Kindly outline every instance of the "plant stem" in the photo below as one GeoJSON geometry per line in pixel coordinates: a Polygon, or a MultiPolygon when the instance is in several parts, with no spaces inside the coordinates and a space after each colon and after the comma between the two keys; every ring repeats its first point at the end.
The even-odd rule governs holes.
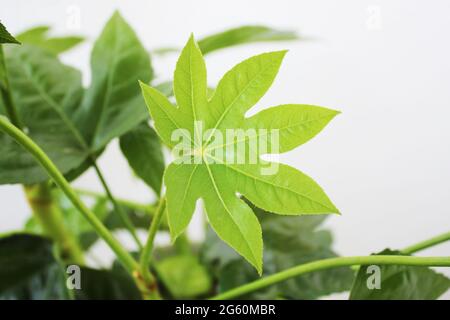
{"type": "Polygon", "coordinates": [[[55,241],[60,251],[62,260],[66,262],[74,263],[78,265],[83,265],[84,263],[83,253],[76,238],[67,228],[64,222],[62,214],[58,206],[54,203],[50,187],[45,183],[27,186],[24,186],[25,193],[29,204],[35,217],[44,230],[45,234],[55,241]]]}
{"type": "Polygon", "coordinates": [[[291,278],[304,274],[321,270],[339,267],[358,265],[396,265],[421,266],[450,267],[450,257],[418,257],[406,256],[384,255],[374,255],[369,256],[341,257],[319,260],[297,266],[277,273],[230,290],[216,296],[211,299],[216,300],[231,299],[243,295],[291,278]]]}
{"type": "Polygon", "coordinates": [[[401,250],[402,253],[407,254],[411,254],[425,249],[444,242],[450,240],[450,232],[447,232],[440,235],[434,237],[415,244],[401,250]]]}
{"type": "MultiPolygon", "coordinates": [[[[92,164],[107,195],[114,207],[115,213],[116,211],[124,225],[128,230],[141,251],[142,245],[138,238],[133,225],[129,218],[118,203],[117,203],[110,190],[103,175],[102,174],[90,149],[86,142],[80,133],[75,127],[71,125],[70,128],[74,136],[83,148],[89,152],[92,164]]],[[[9,85],[3,53],[3,49],[0,47],[0,69],[3,68],[5,72],[4,81],[1,87],[1,91],[5,104],[5,108],[9,117],[14,125],[19,128],[23,127],[18,116],[18,114],[13,102],[9,85]]]]}
{"type": "MultiPolygon", "coordinates": [[[[149,205],[142,203],[140,203],[126,199],[120,198],[115,197],[116,201],[123,206],[139,211],[142,211],[152,216],[154,213],[155,209],[156,209],[154,205],[149,205]]],[[[98,192],[83,189],[75,188],[75,190],[79,195],[91,197],[104,199],[108,198],[106,195],[98,192]]]]}
{"type": "Polygon", "coordinates": [[[65,194],[75,207],[82,213],[84,217],[91,225],[100,236],[101,236],[114,252],[119,260],[129,272],[134,274],[137,270],[140,271],[139,265],[136,261],[122,246],[112,235],[109,231],[96,216],[96,215],[87,208],[75,192],[56,166],[39,146],[20,130],[12,124],[9,121],[6,117],[0,115],[0,129],[10,136],[19,144],[32,154],[41,165],[45,169],[49,175],[65,194]]]}
{"type": "MultiPolygon", "coordinates": [[[[81,265],[84,263],[83,253],[75,237],[67,228],[64,224],[62,214],[59,208],[53,200],[50,188],[46,183],[30,186],[24,186],[24,191],[30,206],[34,215],[46,234],[55,241],[61,253],[62,258],[67,261],[81,265]]],[[[2,77],[0,80],[0,89],[6,112],[11,122],[18,128],[24,127],[21,121],[11,93],[11,89],[4,59],[3,47],[0,44],[0,72],[2,72],[2,77]]]]}
{"type": "Polygon", "coordinates": [[[130,219],[122,207],[116,200],[111,191],[102,173],[95,160],[92,157],[92,162],[93,166],[102,185],[109,199],[113,205],[115,211],[119,216],[122,222],[136,243],[140,252],[143,247],[136,233],[135,227],[130,219]]]}
{"type": "Polygon", "coordinates": [[[155,281],[151,275],[150,270],[150,266],[153,250],[154,240],[164,213],[166,200],[165,197],[161,197],[150,226],[147,241],[141,255],[140,263],[143,274],[144,279],[150,282],[155,281]]]}
{"type": "Polygon", "coordinates": [[[0,69],[3,73],[2,77],[0,80],[0,89],[2,97],[4,101],[4,105],[5,107],[6,113],[11,120],[13,124],[20,128],[24,127],[23,126],[14,103],[11,93],[9,79],[7,74],[5,61],[4,58],[3,47],[4,46],[0,45],[0,69]]]}

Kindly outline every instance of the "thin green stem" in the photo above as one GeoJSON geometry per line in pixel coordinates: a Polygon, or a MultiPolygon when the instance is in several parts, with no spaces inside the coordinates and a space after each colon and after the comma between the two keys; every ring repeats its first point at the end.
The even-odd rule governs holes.
{"type": "Polygon", "coordinates": [[[55,241],[61,257],[63,261],[80,265],[84,264],[83,252],[74,234],[65,225],[63,216],[59,206],[55,202],[50,188],[47,182],[44,183],[24,186],[24,190],[26,195],[27,200],[32,210],[33,215],[42,228],[45,234],[50,238],[55,241]]]}
{"type": "MultiPolygon", "coordinates": [[[[144,212],[152,216],[154,213],[156,208],[155,205],[149,204],[140,203],[126,199],[115,197],[116,201],[123,206],[130,208],[135,210],[144,212]]],[[[77,188],[74,189],[79,195],[84,196],[96,198],[105,199],[109,198],[104,194],[99,192],[77,188]]]]}
{"type": "MultiPolygon", "coordinates": [[[[140,249],[142,249],[142,245],[136,233],[132,222],[115,199],[103,176],[89,147],[79,131],[75,128],[71,122],[67,120],[65,114],[60,114],[72,132],[74,136],[83,148],[89,152],[91,160],[97,175],[108,197],[112,203],[115,211],[118,214],[124,225],[131,235],[140,249]]],[[[12,123],[19,128],[22,128],[18,114],[13,102],[10,91],[8,78],[5,71],[4,79],[2,79],[4,83],[1,87],[1,91],[5,104],[5,108],[12,123]]],[[[0,67],[6,71],[2,47],[0,48],[0,67]]]]}
{"type": "Polygon", "coordinates": [[[411,254],[425,249],[442,243],[450,240],[450,232],[446,232],[446,233],[441,234],[432,238],[425,240],[410,246],[403,249],[403,250],[400,251],[405,254],[411,254]]]}
{"type": "Polygon", "coordinates": [[[161,197],[157,208],[154,216],[151,223],[149,230],[147,241],[142,253],[140,261],[141,269],[143,273],[143,277],[148,281],[152,281],[152,277],[150,271],[150,265],[152,256],[155,237],[159,227],[165,208],[166,201],[165,197],[161,197]]]}
{"type": "MultiPolygon", "coordinates": [[[[407,255],[410,255],[417,252],[428,248],[445,242],[449,240],[450,240],[450,232],[447,232],[431,238],[412,245],[403,249],[400,252],[407,255]]],[[[352,266],[353,270],[357,271],[359,270],[359,266],[352,266]]]]}
{"type": "Polygon", "coordinates": [[[113,205],[115,211],[119,216],[126,229],[127,229],[139,248],[140,252],[143,248],[142,244],[137,236],[136,229],[132,222],[122,207],[116,200],[111,191],[103,175],[94,158],[92,158],[92,163],[98,177],[105,191],[108,198],[113,205]]]}
{"type": "MultiPolygon", "coordinates": [[[[33,214],[36,218],[38,222],[42,227],[46,235],[53,239],[57,245],[61,253],[63,259],[70,262],[80,264],[84,263],[83,253],[79,244],[75,236],[67,228],[64,223],[62,214],[59,208],[53,200],[49,186],[45,183],[31,186],[24,186],[24,191],[33,214]]],[[[13,125],[20,129],[24,126],[22,123],[11,93],[11,89],[5,62],[3,48],[0,44],[0,89],[6,112],[13,125]]]]}
{"type": "Polygon", "coordinates": [[[8,75],[6,70],[6,66],[4,58],[3,47],[4,46],[0,45],[0,71],[1,75],[0,84],[0,88],[1,94],[3,99],[6,112],[12,123],[18,127],[18,128],[22,128],[23,126],[14,103],[11,93],[9,80],[8,75]]]}
{"type": "Polygon", "coordinates": [[[385,255],[374,255],[370,256],[340,257],[320,260],[300,265],[277,273],[236,288],[227,291],[212,298],[214,300],[232,299],[277,283],[300,275],[321,270],[333,268],[357,265],[396,265],[419,266],[450,267],[450,257],[417,257],[407,256],[385,255]]]}
{"type": "Polygon", "coordinates": [[[0,129],[10,136],[19,144],[32,154],[73,204],[82,214],[100,236],[101,236],[114,252],[119,260],[130,273],[135,274],[135,272],[140,270],[139,265],[136,261],[122,246],[112,235],[109,231],[96,216],[96,215],[87,208],[56,166],[39,146],[20,130],[16,127],[4,116],[0,116],[0,129]]]}

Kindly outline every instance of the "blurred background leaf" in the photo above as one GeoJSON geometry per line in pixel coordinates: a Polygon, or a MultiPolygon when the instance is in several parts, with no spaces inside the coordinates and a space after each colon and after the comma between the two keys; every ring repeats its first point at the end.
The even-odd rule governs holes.
{"type": "Polygon", "coordinates": [[[76,300],[141,300],[141,295],[132,278],[125,272],[121,270],[100,270],[83,267],[81,270],[81,290],[74,290],[76,300]]]}
{"type": "Polygon", "coordinates": [[[260,42],[289,41],[292,40],[298,40],[299,38],[296,32],[292,31],[279,30],[264,26],[253,26],[249,25],[230,29],[201,38],[198,42],[198,44],[203,54],[205,55],[217,50],[231,47],[244,44],[260,42]]]}
{"type": "Polygon", "coordinates": [[[154,129],[149,126],[145,121],[136,127],[120,137],[120,147],[130,166],[133,170],[148,186],[152,188],[157,195],[159,195],[162,187],[162,179],[165,167],[161,143],[154,129]]]}
{"type": "MultiPolygon", "coordinates": [[[[65,224],[78,238],[83,250],[88,250],[99,238],[98,234],[93,230],[91,226],[60,190],[54,189],[52,193],[55,200],[62,213],[65,224]]],[[[115,214],[112,206],[108,201],[107,196],[89,196],[86,203],[91,203],[90,208],[105,225],[110,230],[117,231],[125,228],[120,218],[115,214]]],[[[126,213],[137,229],[143,229],[147,230],[150,224],[152,207],[149,205],[141,205],[141,209],[126,202],[121,201],[120,203],[126,213]]],[[[38,234],[43,234],[43,231],[33,215],[27,221],[24,227],[26,231],[38,234]]],[[[82,192],[80,195],[83,196],[82,192]]]]}
{"type": "MultiPolygon", "coordinates": [[[[330,231],[319,229],[326,217],[325,215],[292,217],[273,214],[252,206],[262,226],[264,245],[263,277],[304,263],[337,256],[331,248],[332,238],[330,231]]],[[[242,297],[244,299],[274,299],[278,298],[297,299],[315,299],[333,293],[350,290],[355,273],[349,268],[344,267],[316,272],[293,278],[242,297]]],[[[202,258],[211,268],[218,279],[219,293],[260,278],[253,268],[228,247],[212,232],[208,231],[201,254],[202,258]]]]}
{"type": "MultiPolygon", "coordinates": [[[[223,49],[240,45],[262,42],[290,41],[295,40],[299,40],[299,36],[295,31],[289,30],[281,30],[261,25],[247,25],[231,28],[217,33],[213,33],[198,40],[198,44],[204,56],[205,55],[223,49]]],[[[164,47],[153,50],[152,53],[158,55],[162,55],[179,52],[181,49],[174,47],[164,47]]]]}
{"type": "MultiPolygon", "coordinates": [[[[387,265],[383,266],[379,266],[381,279],[380,288],[369,288],[367,282],[372,273],[367,271],[369,266],[361,266],[357,275],[350,294],[350,300],[433,300],[438,298],[450,288],[450,279],[444,275],[438,273],[427,267],[418,267],[395,265],[387,265]]],[[[376,255],[402,255],[401,251],[394,251],[386,249],[376,255]]]]}
{"type": "Polygon", "coordinates": [[[17,233],[0,237],[0,299],[31,299],[35,300],[52,299],[66,299],[70,298],[66,288],[66,277],[63,269],[55,258],[53,252],[53,246],[50,240],[34,235],[17,233]]]}
{"type": "Polygon", "coordinates": [[[89,146],[94,150],[98,150],[104,147],[111,139],[121,136],[148,118],[148,112],[145,106],[139,85],[138,79],[148,84],[153,77],[153,73],[149,56],[133,30],[117,11],[115,12],[106,25],[94,45],[91,56],[91,70],[92,78],[90,86],[86,91],[78,117],[78,124],[89,146]]]}
{"type": "Polygon", "coordinates": [[[206,294],[211,289],[212,281],[211,276],[208,271],[198,260],[198,258],[192,255],[181,254],[179,255],[170,256],[156,262],[155,267],[158,277],[163,284],[174,298],[180,299],[182,298],[186,299],[193,298],[206,294]]]}
{"type": "Polygon", "coordinates": [[[40,48],[53,54],[58,55],[72,49],[83,42],[84,38],[80,36],[51,37],[47,34],[51,31],[49,26],[38,26],[27,30],[17,35],[17,39],[23,43],[33,45],[40,48]]]}
{"type": "MultiPolygon", "coordinates": [[[[39,48],[28,45],[7,48],[5,53],[8,77],[10,82],[12,94],[19,116],[23,123],[25,132],[44,150],[62,172],[66,172],[80,165],[88,155],[88,151],[84,147],[79,134],[73,123],[73,114],[80,104],[83,92],[80,71],[63,64],[53,55],[39,48]]],[[[4,134],[0,132],[0,142],[2,149],[0,156],[0,165],[4,170],[0,170],[0,184],[13,183],[31,184],[47,180],[48,176],[31,155],[4,134]]]]}

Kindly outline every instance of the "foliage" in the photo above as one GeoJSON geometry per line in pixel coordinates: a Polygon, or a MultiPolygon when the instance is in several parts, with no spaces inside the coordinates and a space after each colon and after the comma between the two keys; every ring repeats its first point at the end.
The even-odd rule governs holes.
{"type": "MultiPolygon", "coordinates": [[[[279,130],[280,142],[280,152],[286,152],[314,137],[338,112],[332,110],[306,105],[282,105],[265,110],[247,119],[243,115],[263,96],[273,82],[285,53],[284,51],[267,53],[249,58],[232,69],[222,78],[212,98],[207,99],[206,68],[201,52],[192,36],[180,55],[174,75],[174,91],[178,107],[173,106],[163,94],[151,87],[141,83],[145,99],[157,131],[164,143],[170,147],[176,146],[171,134],[180,129],[188,135],[186,148],[196,149],[188,155],[181,154],[182,160],[175,159],[166,169],[164,178],[167,189],[167,214],[172,237],[176,238],[184,231],[191,219],[197,198],[203,198],[209,222],[218,235],[252,264],[261,274],[262,268],[262,242],[260,225],[249,206],[234,196],[237,191],[259,207],[271,212],[290,215],[297,214],[338,213],[338,211],[318,185],[306,175],[289,166],[280,164],[277,174],[265,175],[261,172],[272,165],[260,158],[261,153],[255,154],[256,163],[252,164],[246,159],[245,163],[238,164],[239,151],[234,154],[232,159],[219,159],[216,150],[224,148],[224,141],[216,138],[216,133],[226,136],[225,130],[229,128],[246,130],[251,129],[279,130]],[[202,138],[201,132],[209,130],[209,136],[202,138]],[[197,134],[201,140],[195,141],[197,134]]],[[[251,142],[261,139],[258,130],[256,135],[246,136],[245,149],[258,152],[250,147],[251,142]]],[[[243,141],[235,137],[232,147],[243,141]]],[[[272,142],[269,131],[265,141],[272,142]]],[[[270,145],[265,153],[273,150],[270,145]]]]}
{"type": "MultiPolygon", "coordinates": [[[[381,266],[380,269],[381,280],[378,288],[370,290],[367,285],[368,278],[371,273],[368,266],[362,266],[359,270],[350,293],[350,300],[433,300],[438,298],[450,288],[450,279],[443,275],[438,273],[427,267],[411,267],[396,265],[391,266],[381,266]]],[[[387,249],[377,254],[380,255],[401,255],[401,251],[395,251],[387,249]]]]}
{"type": "MultiPolygon", "coordinates": [[[[252,207],[261,223],[265,245],[264,250],[264,275],[270,275],[295,266],[316,260],[337,257],[336,253],[331,249],[332,237],[330,231],[319,228],[327,216],[316,216],[286,217],[276,215],[271,215],[256,207],[252,207]]],[[[278,298],[303,299],[313,299],[333,293],[350,290],[353,279],[353,271],[346,267],[321,271],[294,278],[243,297],[250,299],[274,299],[278,298]]],[[[206,240],[203,247],[202,256],[206,263],[212,267],[219,279],[219,290],[222,292],[257,279],[259,275],[221,242],[213,232],[208,232],[206,240]]]]}
{"type": "Polygon", "coordinates": [[[16,38],[23,43],[31,44],[44,50],[56,55],[63,53],[72,49],[78,45],[83,42],[84,38],[79,36],[52,37],[48,36],[50,30],[50,26],[39,26],[25,31],[17,36],[16,38]]]}
{"type": "MultiPolygon", "coordinates": [[[[316,299],[332,293],[351,290],[350,299],[436,299],[449,288],[450,279],[432,270],[429,266],[450,266],[449,257],[414,257],[406,255],[450,239],[447,233],[412,246],[406,251],[385,251],[369,257],[339,257],[333,250],[331,232],[322,226],[327,214],[339,212],[321,188],[305,174],[287,165],[263,160],[260,156],[287,152],[312,139],[337,115],[338,111],[311,105],[288,104],[268,108],[250,117],[244,116],[267,92],[279,70],[286,51],[268,52],[246,59],[227,72],[215,88],[208,87],[204,56],[222,49],[251,43],[296,40],[296,33],[262,26],[247,25],[208,35],[196,43],[192,35],[182,50],[175,69],[174,79],[157,79],[153,71],[150,56],[129,24],[116,11],[93,44],[91,56],[91,82],[85,89],[80,71],[61,62],[59,57],[85,40],[79,35],[52,36],[49,26],[39,26],[25,31],[14,37],[0,23],[0,184],[22,184],[33,213],[21,231],[0,236],[0,299],[186,299],[218,297],[261,299],[316,299]],[[130,168],[156,195],[156,203],[140,203],[114,198],[96,162],[113,139],[118,139],[121,151],[130,168]],[[69,259],[64,246],[73,236],[75,248],[92,258],[92,246],[99,241],[105,241],[116,255],[117,261],[111,268],[100,268],[92,261],[80,261],[81,290],[68,290],[66,269],[69,259]],[[257,130],[240,141],[237,137],[230,144],[234,148],[242,141],[255,163],[236,161],[243,153],[232,153],[231,161],[220,161],[217,150],[225,145],[218,137],[228,129],[257,130]],[[203,201],[209,224],[206,228],[206,240],[194,244],[185,233],[199,198],[203,201]],[[130,253],[111,233],[125,228],[149,230],[147,242],[142,250],[130,253]],[[105,194],[73,189],[68,182],[76,179],[93,166],[105,190],[105,194]],[[380,257],[382,276],[380,290],[368,290],[366,284],[368,275],[366,261],[371,257],[380,257]],[[172,236],[172,246],[152,248],[155,234],[168,228],[172,236]],[[34,185],[42,188],[51,201],[47,204],[31,197],[29,191],[34,185]],[[177,154],[179,145],[171,137],[176,129],[183,129],[182,150],[190,148],[187,154],[177,154]],[[172,149],[175,158],[166,168],[162,144],[172,149]],[[252,143],[261,139],[268,144],[268,150],[251,149],[252,143]],[[274,164],[278,169],[275,174],[266,175],[261,172],[274,164]],[[279,133],[280,144],[277,149],[272,139],[275,131],[279,133]],[[351,263],[362,264],[356,273],[350,267],[351,263]]],[[[168,51],[160,48],[152,53],[168,51]]]]}
{"type": "Polygon", "coordinates": [[[65,299],[69,297],[65,284],[65,275],[62,267],[53,255],[53,247],[51,241],[40,237],[24,234],[14,234],[7,236],[0,237],[0,299],[65,299]]]}

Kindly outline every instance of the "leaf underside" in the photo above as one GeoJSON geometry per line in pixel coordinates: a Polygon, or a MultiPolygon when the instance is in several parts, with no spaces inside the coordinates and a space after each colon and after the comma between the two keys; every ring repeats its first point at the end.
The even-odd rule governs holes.
{"type": "Polygon", "coordinates": [[[13,234],[0,238],[0,299],[12,300],[20,300],[67,299],[69,296],[66,288],[64,271],[53,255],[53,247],[50,240],[37,236],[26,234],[13,234]]]}
{"type": "MultiPolygon", "coordinates": [[[[250,58],[237,65],[224,75],[210,99],[207,94],[206,66],[201,51],[192,36],[181,53],[176,66],[173,85],[177,106],[173,105],[161,92],[141,82],[143,94],[157,132],[163,142],[171,148],[177,147],[177,141],[171,140],[174,130],[182,129],[183,140],[193,149],[199,150],[188,155],[180,161],[173,161],[165,171],[164,180],[166,187],[168,219],[173,240],[185,230],[191,219],[197,200],[202,198],[210,225],[220,237],[250,262],[258,271],[262,272],[262,240],[260,224],[250,207],[236,195],[242,194],[257,206],[270,212],[288,215],[330,213],[339,212],[323,191],[311,178],[292,167],[262,160],[260,151],[249,147],[256,139],[265,139],[271,151],[272,141],[271,135],[261,136],[258,129],[279,130],[279,153],[289,151],[314,137],[339,112],[329,109],[307,105],[283,105],[267,109],[249,118],[245,118],[245,113],[258,102],[272,84],[286,51],[264,53],[250,58]],[[241,141],[249,152],[247,156],[257,159],[255,163],[232,161],[218,161],[216,151],[225,146],[215,138],[217,131],[225,136],[225,129],[257,130],[255,135],[249,134],[242,139],[237,138],[227,143],[233,147],[241,141]],[[210,132],[201,142],[193,137],[202,130],[210,132]],[[263,174],[264,168],[277,167],[276,174],[263,174]],[[202,123],[202,129],[195,123],[202,123]]],[[[242,157],[242,151],[236,150],[235,157],[242,157]]]]}

